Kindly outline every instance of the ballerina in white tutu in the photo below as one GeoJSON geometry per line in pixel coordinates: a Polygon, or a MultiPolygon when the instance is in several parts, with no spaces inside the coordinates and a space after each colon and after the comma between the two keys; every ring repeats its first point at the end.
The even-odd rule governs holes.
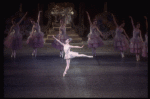
{"type": "Polygon", "coordinates": [[[69,44],[72,39],[70,38],[65,41],[65,44],[63,43],[58,39],[54,37],[54,36],[53,34],[53,38],[57,40],[55,41],[58,41],[64,48],[65,55],[64,59],[66,59],[66,66],[65,70],[63,74],[63,78],[65,76],[68,69],[69,69],[70,63],[70,59],[74,58],[75,57],[84,57],[93,58],[93,56],[89,56],[84,54],[80,54],[77,52],[70,51],[71,48],[83,48],[84,45],[80,47],[81,46],[73,46],[69,44]]]}

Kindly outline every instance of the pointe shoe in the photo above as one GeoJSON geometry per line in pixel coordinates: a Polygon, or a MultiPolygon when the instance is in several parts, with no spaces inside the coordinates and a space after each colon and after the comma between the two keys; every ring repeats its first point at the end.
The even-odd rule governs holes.
{"type": "Polygon", "coordinates": [[[12,53],[11,56],[11,58],[15,55],[12,53]]]}
{"type": "Polygon", "coordinates": [[[63,73],[63,77],[65,77],[66,73],[63,73]]]}
{"type": "Polygon", "coordinates": [[[122,58],[124,58],[124,54],[123,53],[121,54],[122,58]]]}
{"type": "Polygon", "coordinates": [[[32,56],[34,56],[34,52],[33,51],[32,56]]]}

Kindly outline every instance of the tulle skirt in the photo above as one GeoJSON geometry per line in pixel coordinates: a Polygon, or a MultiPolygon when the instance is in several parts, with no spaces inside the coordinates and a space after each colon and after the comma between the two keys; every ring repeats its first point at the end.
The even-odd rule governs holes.
{"type": "Polygon", "coordinates": [[[142,56],[144,57],[148,57],[148,42],[144,42],[143,44],[142,51],[142,56]]]}
{"type": "Polygon", "coordinates": [[[130,41],[130,51],[131,53],[140,54],[142,51],[142,42],[140,38],[138,37],[136,38],[131,38],[130,41]]]}
{"type": "Polygon", "coordinates": [[[6,38],[4,42],[4,45],[7,47],[12,49],[13,50],[21,49],[22,47],[22,34],[18,33],[16,34],[15,32],[11,32],[6,38]]]}
{"type": "Polygon", "coordinates": [[[77,57],[78,57],[79,53],[77,52],[70,51],[67,55],[66,53],[64,59],[71,59],[77,57]]]}
{"type": "MultiPolygon", "coordinates": [[[[58,39],[63,43],[65,43],[65,42],[69,37],[65,34],[63,34],[59,35],[59,34],[55,37],[58,39]]],[[[52,42],[52,46],[57,49],[59,50],[63,50],[63,46],[61,44],[55,40],[52,42]]]]}
{"type": "Polygon", "coordinates": [[[39,48],[43,47],[44,43],[44,38],[43,40],[44,33],[42,32],[34,32],[33,35],[31,31],[30,35],[27,40],[27,44],[33,48],[39,48]]]}
{"type": "Polygon", "coordinates": [[[129,43],[125,36],[126,35],[121,34],[123,35],[119,36],[116,35],[114,39],[114,46],[115,50],[120,51],[126,51],[129,47],[129,43]]]}
{"type": "Polygon", "coordinates": [[[101,38],[99,38],[101,37],[94,34],[89,34],[88,37],[88,41],[87,41],[89,49],[90,48],[97,48],[103,46],[104,44],[101,38]]]}

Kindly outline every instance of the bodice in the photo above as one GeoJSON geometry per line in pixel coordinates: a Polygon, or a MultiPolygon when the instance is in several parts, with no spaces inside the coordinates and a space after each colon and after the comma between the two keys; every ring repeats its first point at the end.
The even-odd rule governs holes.
{"type": "Polygon", "coordinates": [[[140,33],[140,30],[135,30],[134,28],[133,33],[133,38],[135,38],[139,37],[140,33]]]}
{"type": "Polygon", "coordinates": [[[20,32],[20,28],[18,24],[14,26],[13,26],[12,30],[14,30],[16,34],[20,32]]]}
{"type": "Polygon", "coordinates": [[[66,55],[69,54],[70,50],[70,46],[68,45],[64,45],[64,51],[66,55]]]}
{"type": "Polygon", "coordinates": [[[32,28],[33,31],[37,30],[35,31],[39,32],[40,30],[40,25],[37,23],[35,23],[32,28]]]}
{"type": "Polygon", "coordinates": [[[123,28],[116,28],[116,34],[117,36],[121,36],[122,32],[123,32],[123,28]]]}

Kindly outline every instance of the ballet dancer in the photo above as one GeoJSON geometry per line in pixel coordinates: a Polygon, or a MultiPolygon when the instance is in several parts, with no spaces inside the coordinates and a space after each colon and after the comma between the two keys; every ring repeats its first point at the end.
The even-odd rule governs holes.
{"type": "MultiPolygon", "coordinates": [[[[66,33],[66,22],[68,19],[67,17],[64,23],[63,19],[60,20],[59,34],[55,37],[58,39],[62,42],[65,43],[65,39],[66,40],[69,38],[66,33]]],[[[52,44],[53,47],[60,50],[60,57],[62,57],[63,59],[64,54],[63,56],[64,51],[63,50],[63,46],[55,40],[54,41],[52,44]]]]}
{"type": "Polygon", "coordinates": [[[103,35],[101,31],[100,31],[96,25],[97,25],[97,20],[94,20],[93,23],[92,23],[88,12],[86,11],[90,25],[90,33],[88,35],[88,41],[87,41],[89,49],[90,48],[92,48],[92,52],[93,56],[96,56],[96,48],[101,47],[103,44],[104,46],[104,44],[101,38],[100,39],[99,33],[103,38],[103,35]]]}
{"type": "Polygon", "coordinates": [[[31,55],[36,57],[37,53],[37,48],[39,48],[43,47],[44,43],[44,39],[43,38],[44,34],[45,33],[41,32],[40,27],[39,20],[40,22],[40,13],[43,11],[39,11],[38,16],[37,24],[35,21],[31,20],[32,25],[33,23],[32,32],[31,31],[30,35],[27,40],[27,44],[33,48],[34,49],[32,53],[33,54],[31,55]]]}
{"type": "Polygon", "coordinates": [[[122,52],[121,53],[122,58],[124,58],[124,51],[126,51],[129,47],[129,41],[128,43],[129,37],[128,36],[123,28],[125,25],[124,21],[120,26],[117,24],[117,23],[115,18],[113,14],[112,13],[114,23],[116,26],[116,33],[114,39],[114,46],[115,50],[122,52]],[[123,31],[125,35],[122,34],[123,31]]]}
{"type": "Polygon", "coordinates": [[[143,44],[142,51],[142,56],[144,57],[148,57],[148,24],[147,17],[145,15],[144,17],[146,20],[146,28],[145,41],[143,44]]]}
{"type": "Polygon", "coordinates": [[[56,41],[60,43],[63,47],[64,49],[65,55],[64,59],[66,59],[66,66],[65,70],[63,74],[63,78],[66,74],[68,69],[69,69],[70,63],[70,59],[74,58],[75,57],[84,57],[93,58],[93,56],[89,56],[84,54],[80,54],[77,52],[70,51],[71,48],[83,48],[84,45],[80,47],[81,46],[72,46],[68,43],[70,43],[72,39],[70,38],[65,41],[65,43],[61,42],[60,40],[55,37],[54,36],[53,34],[53,38],[57,40],[56,41]]]}
{"type": "Polygon", "coordinates": [[[136,55],[136,60],[139,61],[140,59],[140,54],[142,51],[142,44],[143,40],[141,34],[141,30],[139,29],[140,27],[140,23],[136,23],[138,24],[135,26],[133,20],[131,16],[128,17],[132,20],[131,21],[133,28],[133,36],[130,40],[130,51],[131,53],[135,53],[136,55]]]}
{"type": "Polygon", "coordinates": [[[27,11],[25,14],[17,24],[14,20],[13,18],[12,21],[12,25],[8,33],[8,35],[5,40],[4,43],[5,46],[12,49],[12,52],[11,57],[14,57],[15,59],[16,55],[16,50],[20,49],[21,47],[22,49],[22,34],[20,34],[20,27],[19,26],[20,24],[23,20],[27,14],[27,11]]]}

